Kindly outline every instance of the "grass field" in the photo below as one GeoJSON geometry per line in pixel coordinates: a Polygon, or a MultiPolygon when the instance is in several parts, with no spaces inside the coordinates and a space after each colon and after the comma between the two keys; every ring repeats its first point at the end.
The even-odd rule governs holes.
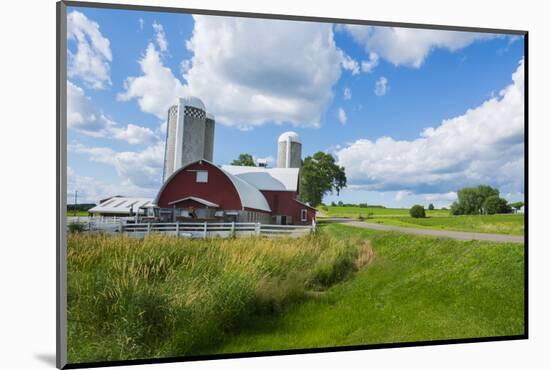
{"type": "Polygon", "coordinates": [[[75,362],[301,348],[440,339],[512,335],[523,334],[523,245],[466,242],[368,230],[333,224],[322,227],[318,235],[297,239],[259,239],[255,238],[191,240],[153,235],[143,240],[120,236],[70,234],[68,240],[68,282],[69,362],[75,362]]]}
{"type": "Polygon", "coordinates": [[[228,334],[259,317],[276,315],[284,307],[304,301],[307,297],[344,279],[351,273],[365,265],[371,249],[347,240],[337,240],[326,234],[295,239],[260,239],[256,238],[192,240],[154,235],[141,240],[130,237],[92,234],[68,234],[68,358],[70,363],[188,355],[208,351],[225,339],[228,334]]]}
{"type": "Polygon", "coordinates": [[[257,320],[230,338],[221,346],[214,349],[211,353],[224,352],[261,351],[302,348],[460,338],[466,338],[523,334],[524,260],[522,244],[498,244],[473,241],[465,242],[367,230],[340,225],[328,225],[325,229],[339,238],[360,237],[371,241],[375,254],[374,259],[367,269],[359,272],[351,279],[332,287],[318,297],[286,311],[281,315],[257,320]]]}
{"type": "Polygon", "coordinates": [[[75,216],[82,217],[86,217],[88,216],[88,212],[86,211],[67,211],[66,213],[67,217],[77,217],[75,216]]]}
{"type": "Polygon", "coordinates": [[[516,235],[524,235],[524,215],[518,214],[506,214],[502,215],[478,215],[472,216],[468,215],[458,216],[415,218],[409,217],[375,218],[368,221],[375,223],[399,226],[424,228],[444,230],[464,231],[516,235]]]}
{"type": "MultiPolygon", "coordinates": [[[[401,208],[390,208],[368,207],[346,206],[348,207],[340,206],[326,206],[326,211],[322,206],[318,209],[324,214],[331,217],[344,217],[357,218],[360,216],[367,218],[407,217],[409,217],[409,209],[401,208]]],[[[442,217],[449,216],[449,210],[435,209],[437,210],[426,210],[427,217],[442,217]]]]}
{"type": "Polygon", "coordinates": [[[524,214],[488,215],[472,215],[454,216],[450,215],[448,210],[426,210],[426,218],[414,218],[410,217],[408,209],[382,208],[339,207],[328,206],[328,211],[320,209],[325,215],[333,217],[342,217],[357,218],[362,217],[368,222],[398,226],[446,230],[492,233],[516,235],[524,235],[524,214]]]}

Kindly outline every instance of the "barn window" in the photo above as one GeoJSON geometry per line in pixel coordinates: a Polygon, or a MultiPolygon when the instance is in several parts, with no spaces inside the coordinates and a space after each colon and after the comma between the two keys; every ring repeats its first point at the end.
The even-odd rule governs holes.
{"type": "Polygon", "coordinates": [[[208,171],[197,171],[196,174],[196,182],[199,183],[207,183],[208,181],[208,171]]]}
{"type": "Polygon", "coordinates": [[[303,222],[307,221],[307,209],[302,209],[301,212],[301,221],[303,222]]]}

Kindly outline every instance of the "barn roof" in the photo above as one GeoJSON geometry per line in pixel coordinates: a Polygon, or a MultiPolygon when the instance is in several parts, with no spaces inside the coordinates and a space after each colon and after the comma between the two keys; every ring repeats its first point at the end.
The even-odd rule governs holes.
{"type": "Polygon", "coordinates": [[[243,180],[254,187],[259,190],[272,191],[298,191],[299,169],[297,168],[271,168],[246,166],[222,165],[221,168],[225,171],[243,180]]]}
{"type": "Polygon", "coordinates": [[[271,212],[271,209],[267,201],[261,192],[254,186],[239,177],[234,175],[222,168],[219,169],[226,174],[233,184],[239,195],[243,208],[249,208],[271,212]]]}
{"type": "Polygon", "coordinates": [[[168,203],[170,205],[179,203],[187,200],[191,200],[204,205],[208,207],[212,207],[216,208],[220,206],[217,204],[201,198],[193,196],[189,196],[184,198],[176,200],[173,201],[168,203]]]}
{"type": "Polygon", "coordinates": [[[132,209],[136,210],[141,207],[146,207],[152,205],[154,199],[146,198],[140,198],[119,196],[115,196],[106,200],[94,207],[87,212],[94,213],[129,214],[132,209]]]}

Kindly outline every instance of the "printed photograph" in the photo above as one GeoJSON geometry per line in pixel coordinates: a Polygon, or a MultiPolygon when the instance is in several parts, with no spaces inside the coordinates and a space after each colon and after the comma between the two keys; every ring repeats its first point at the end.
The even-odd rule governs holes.
{"type": "Polygon", "coordinates": [[[519,338],[525,335],[525,42],[521,34],[443,30],[168,12],[68,6],[66,14],[67,112],[67,358],[69,365],[109,361],[219,355],[456,340],[519,338]]]}

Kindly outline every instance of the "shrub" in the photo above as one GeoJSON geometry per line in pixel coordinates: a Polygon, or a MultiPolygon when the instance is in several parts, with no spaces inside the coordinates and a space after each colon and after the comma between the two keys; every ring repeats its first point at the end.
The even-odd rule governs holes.
{"type": "Polygon", "coordinates": [[[450,209],[450,213],[453,215],[462,215],[464,214],[464,210],[463,205],[457,202],[453,202],[450,209]]]}
{"type": "Polygon", "coordinates": [[[490,215],[500,213],[511,213],[511,208],[505,199],[501,198],[497,195],[493,195],[488,197],[483,204],[483,208],[485,213],[490,215]]]}
{"type": "Polygon", "coordinates": [[[84,231],[84,224],[76,222],[70,222],[72,223],[68,224],[68,229],[70,233],[79,233],[83,231],[84,231]]]}
{"type": "Polygon", "coordinates": [[[414,205],[410,210],[409,212],[412,218],[422,218],[426,217],[425,210],[423,206],[419,205],[414,205]]]}
{"type": "Polygon", "coordinates": [[[428,206],[428,210],[434,210],[435,208],[433,204],[431,202],[428,206]]]}

